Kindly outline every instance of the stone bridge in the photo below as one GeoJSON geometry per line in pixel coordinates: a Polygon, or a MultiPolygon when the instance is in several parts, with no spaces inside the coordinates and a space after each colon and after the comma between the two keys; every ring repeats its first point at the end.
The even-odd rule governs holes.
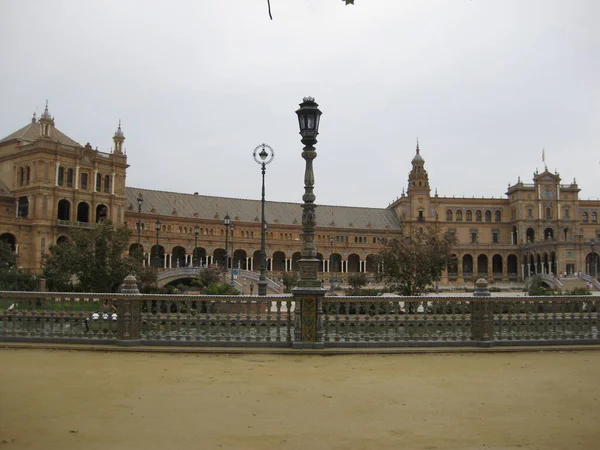
{"type": "MultiPolygon", "coordinates": [[[[200,278],[200,271],[207,269],[195,267],[178,267],[180,268],[164,269],[160,270],[158,274],[156,283],[158,287],[163,287],[168,284],[177,280],[189,278],[198,279],[200,278]]],[[[242,291],[244,281],[257,283],[259,279],[259,274],[252,271],[237,269],[237,279],[233,281],[238,290],[242,291]]],[[[283,287],[278,283],[268,278],[267,279],[267,289],[273,293],[281,293],[283,287]]],[[[230,271],[228,270],[226,274],[223,272],[229,282],[230,271]]],[[[258,285],[255,288],[257,294],[258,285]]]]}
{"type": "Polygon", "coordinates": [[[537,274],[533,275],[526,279],[526,289],[529,289],[533,281],[534,277],[540,277],[541,281],[548,285],[550,288],[559,289],[563,287],[563,283],[561,283],[559,279],[553,275],[547,274],[537,274]]]}

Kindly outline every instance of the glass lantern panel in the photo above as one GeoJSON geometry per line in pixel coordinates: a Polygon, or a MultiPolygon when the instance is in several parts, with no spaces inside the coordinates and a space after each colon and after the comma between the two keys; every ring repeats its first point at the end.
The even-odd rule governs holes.
{"type": "Polygon", "coordinates": [[[303,131],[306,127],[305,117],[303,115],[299,115],[298,117],[299,121],[299,126],[301,131],[303,131]]]}
{"type": "Polygon", "coordinates": [[[319,127],[320,117],[321,116],[317,114],[316,116],[315,127],[315,131],[318,131],[319,127]]]}
{"type": "Polygon", "coordinates": [[[314,130],[315,128],[315,115],[313,114],[308,114],[307,117],[307,128],[310,130],[314,130]]]}

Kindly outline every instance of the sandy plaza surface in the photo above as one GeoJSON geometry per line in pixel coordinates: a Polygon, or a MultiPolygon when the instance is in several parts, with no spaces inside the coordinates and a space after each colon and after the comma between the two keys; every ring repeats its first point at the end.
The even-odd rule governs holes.
{"type": "Polygon", "coordinates": [[[595,450],[600,448],[600,351],[558,352],[367,355],[173,354],[16,349],[0,349],[0,449],[82,449],[358,449],[486,449],[576,449],[595,450]]]}

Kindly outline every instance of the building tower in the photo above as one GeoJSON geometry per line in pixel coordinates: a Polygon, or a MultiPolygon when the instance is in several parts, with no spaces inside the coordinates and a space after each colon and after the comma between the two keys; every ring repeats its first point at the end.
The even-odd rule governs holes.
{"type": "Polygon", "coordinates": [[[123,153],[123,145],[125,138],[121,128],[121,121],[119,120],[118,128],[115,133],[113,137],[114,145],[114,153],[117,154],[122,155],[123,153]]]}

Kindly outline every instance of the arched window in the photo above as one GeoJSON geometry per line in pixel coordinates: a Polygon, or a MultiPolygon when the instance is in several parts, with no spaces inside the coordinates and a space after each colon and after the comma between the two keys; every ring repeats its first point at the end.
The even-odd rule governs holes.
{"type": "Polygon", "coordinates": [[[481,222],[482,220],[482,212],[479,210],[477,210],[476,213],[476,220],[477,222],[481,222]]]}
{"type": "Polygon", "coordinates": [[[452,221],[453,219],[453,214],[452,210],[447,210],[446,213],[446,220],[448,221],[452,221]]]}
{"type": "Polygon", "coordinates": [[[586,223],[588,222],[588,214],[587,212],[583,212],[582,215],[582,221],[586,223]]]}
{"type": "Polygon", "coordinates": [[[463,214],[461,210],[458,210],[456,213],[456,221],[461,222],[462,222],[463,218],[463,214]]]}
{"type": "Polygon", "coordinates": [[[485,221],[487,222],[491,222],[491,215],[492,217],[491,211],[487,210],[486,209],[485,216],[485,221]]]}
{"type": "Polygon", "coordinates": [[[546,207],[545,211],[546,215],[546,219],[550,219],[552,218],[552,214],[551,209],[550,207],[546,207]]]}
{"type": "Polygon", "coordinates": [[[31,174],[31,169],[28,165],[26,168],[26,177],[25,184],[28,185],[30,184],[31,174]]]}
{"type": "Polygon", "coordinates": [[[501,211],[497,210],[496,210],[494,214],[495,216],[495,220],[496,222],[500,222],[501,220],[501,211]]]}
{"type": "Polygon", "coordinates": [[[23,186],[24,184],[24,174],[25,170],[22,166],[19,170],[18,177],[18,184],[19,186],[23,186]]]}
{"type": "Polygon", "coordinates": [[[100,192],[101,190],[102,178],[102,174],[98,173],[96,175],[96,184],[95,188],[96,192],[100,192]]]}
{"type": "Polygon", "coordinates": [[[466,213],[466,221],[472,221],[472,212],[471,210],[467,210],[466,213]]]}
{"type": "Polygon", "coordinates": [[[563,216],[565,219],[569,219],[570,217],[570,209],[567,207],[565,207],[563,211],[563,216]]]}
{"type": "Polygon", "coordinates": [[[591,215],[591,222],[593,223],[597,223],[598,221],[597,213],[596,212],[592,212],[591,215]]]}
{"type": "Polygon", "coordinates": [[[66,184],[67,182],[67,187],[73,187],[74,172],[72,168],[69,168],[67,171],[67,179],[66,184]]]}

